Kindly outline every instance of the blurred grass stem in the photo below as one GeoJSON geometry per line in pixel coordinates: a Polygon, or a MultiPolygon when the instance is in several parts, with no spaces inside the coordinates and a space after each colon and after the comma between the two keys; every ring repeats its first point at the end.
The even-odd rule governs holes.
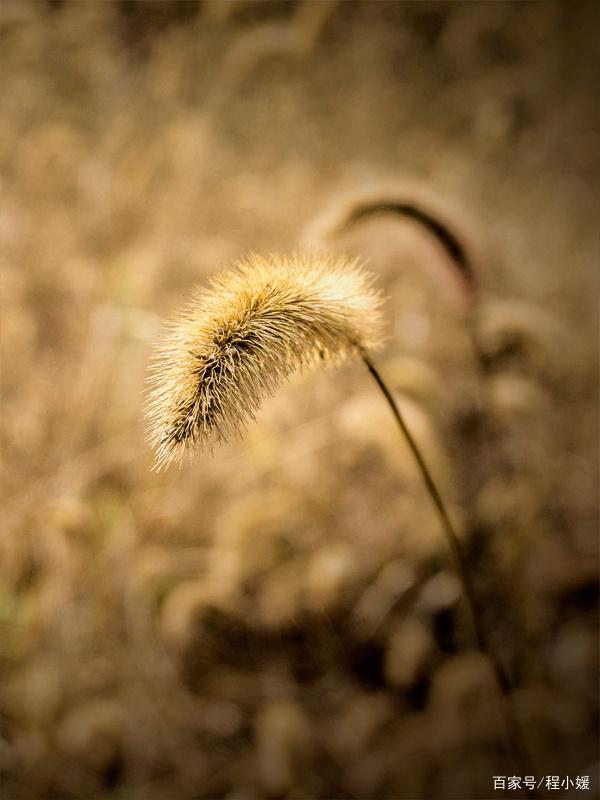
{"type": "MultiPolygon", "coordinates": [[[[436,509],[446,537],[463,590],[475,638],[478,648],[490,664],[501,695],[501,709],[508,737],[509,749],[516,764],[526,774],[533,774],[530,765],[530,759],[511,700],[512,683],[509,677],[489,640],[482,623],[482,619],[466,564],[466,558],[445,504],[421,452],[406,423],[398,405],[387,385],[367,354],[363,350],[361,356],[368,370],[383,394],[416,461],[430,497],[436,509]]],[[[529,796],[534,796],[530,791],[529,796]]]]}

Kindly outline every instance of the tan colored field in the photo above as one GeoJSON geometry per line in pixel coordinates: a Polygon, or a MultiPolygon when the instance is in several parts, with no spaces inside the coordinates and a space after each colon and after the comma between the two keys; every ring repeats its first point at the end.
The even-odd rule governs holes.
{"type": "Polygon", "coordinates": [[[296,376],[268,401],[242,440],[188,457],[181,467],[155,473],[142,418],[144,381],[162,320],[187,301],[193,287],[247,252],[282,253],[313,246],[362,258],[385,296],[387,344],[376,357],[452,509],[491,637],[513,682],[512,696],[537,778],[590,776],[590,790],[540,788],[541,796],[598,797],[597,536],[598,525],[597,308],[598,60],[594,53],[600,20],[594,3],[204,2],[4,2],[0,6],[0,185],[2,528],[0,538],[0,798],[151,800],[278,798],[465,799],[520,796],[518,791],[495,791],[493,777],[520,775],[507,753],[488,667],[475,649],[459,584],[434,510],[390,413],[361,362],[296,376]],[[455,265],[434,235],[409,217],[381,214],[334,232],[345,212],[372,198],[415,203],[445,222],[474,263],[475,299],[462,285],[455,265]]]}

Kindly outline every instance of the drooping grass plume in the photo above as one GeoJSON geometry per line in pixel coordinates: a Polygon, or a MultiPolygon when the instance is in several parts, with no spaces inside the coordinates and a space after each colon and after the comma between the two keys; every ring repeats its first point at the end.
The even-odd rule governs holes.
{"type": "Polygon", "coordinates": [[[154,362],[146,414],[150,424],[149,439],[157,453],[156,469],[181,458],[186,447],[209,442],[222,442],[239,433],[254,416],[265,396],[270,395],[293,371],[324,362],[336,363],[353,354],[360,357],[385,399],[411,451],[444,531],[462,587],[478,648],[490,661],[499,689],[509,748],[518,767],[528,764],[527,752],[511,700],[512,683],[487,635],[459,537],[431,473],[393,395],[371,359],[370,350],[378,346],[382,339],[380,310],[381,298],[357,263],[343,256],[297,255],[286,257],[252,255],[214,279],[207,289],[198,290],[190,305],[172,320],[154,362]]]}
{"type": "Polygon", "coordinates": [[[447,255],[453,280],[462,291],[463,296],[470,302],[475,301],[479,288],[479,277],[471,254],[463,238],[463,234],[448,217],[448,213],[437,207],[432,198],[421,197],[422,192],[410,188],[398,191],[379,191],[365,195],[353,196],[336,206],[316,227],[311,233],[326,241],[346,232],[362,222],[378,217],[387,216],[412,220],[434,238],[437,243],[447,255]]]}
{"type": "Polygon", "coordinates": [[[226,441],[240,432],[255,415],[264,397],[269,396],[292,372],[323,362],[337,363],[349,355],[378,347],[382,337],[380,308],[381,298],[357,263],[342,256],[318,257],[297,254],[287,257],[253,255],[237,263],[233,269],[216,277],[207,289],[197,290],[192,302],[170,322],[153,364],[146,413],[149,424],[149,440],[157,454],[157,468],[180,459],[186,447],[205,443],[226,441]]]}
{"type": "Polygon", "coordinates": [[[403,216],[412,219],[421,225],[436,238],[455,265],[461,278],[472,292],[476,289],[476,281],[474,271],[466,250],[456,234],[443,222],[436,216],[412,202],[405,200],[387,199],[376,200],[355,206],[343,222],[341,227],[349,227],[362,220],[375,216],[389,214],[403,216]]]}

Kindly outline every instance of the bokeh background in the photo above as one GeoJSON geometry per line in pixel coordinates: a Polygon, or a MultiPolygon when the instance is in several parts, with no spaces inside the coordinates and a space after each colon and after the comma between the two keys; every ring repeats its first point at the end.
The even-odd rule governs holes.
{"type": "Polygon", "coordinates": [[[591,776],[591,791],[551,790],[551,796],[597,796],[597,315],[598,9],[594,3],[283,2],[34,2],[5,0],[0,7],[0,182],[2,527],[0,539],[0,797],[12,798],[478,798],[519,795],[493,790],[493,776],[516,774],[504,748],[489,671],[474,649],[461,594],[435,514],[386,405],[360,363],[295,378],[268,402],[243,440],[186,460],[181,468],[154,473],[141,413],[147,364],[164,318],[188,300],[192,287],[242,254],[319,247],[363,257],[386,296],[387,341],[377,360],[453,509],[492,639],[514,682],[513,698],[537,775],[591,776]],[[380,216],[332,234],[332,220],[372,196],[409,199],[441,217],[467,248],[477,271],[476,298],[461,289],[451,260],[433,236],[409,218],[380,216]]]}

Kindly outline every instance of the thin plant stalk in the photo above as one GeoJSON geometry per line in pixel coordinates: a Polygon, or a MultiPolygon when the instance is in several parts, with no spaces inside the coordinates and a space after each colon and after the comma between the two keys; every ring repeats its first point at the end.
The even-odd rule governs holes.
{"type": "Polygon", "coordinates": [[[511,754],[520,769],[525,769],[525,774],[530,774],[529,768],[530,758],[520,729],[520,725],[515,715],[510,695],[512,688],[511,681],[487,636],[466,564],[465,555],[445,504],[424,458],[406,423],[397,403],[381,375],[365,351],[361,351],[361,357],[369,372],[384,396],[405,439],[413,455],[439,518],[448,543],[457,573],[462,586],[477,647],[490,664],[497,684],[500,691],[501,707],[511,754]]]}

